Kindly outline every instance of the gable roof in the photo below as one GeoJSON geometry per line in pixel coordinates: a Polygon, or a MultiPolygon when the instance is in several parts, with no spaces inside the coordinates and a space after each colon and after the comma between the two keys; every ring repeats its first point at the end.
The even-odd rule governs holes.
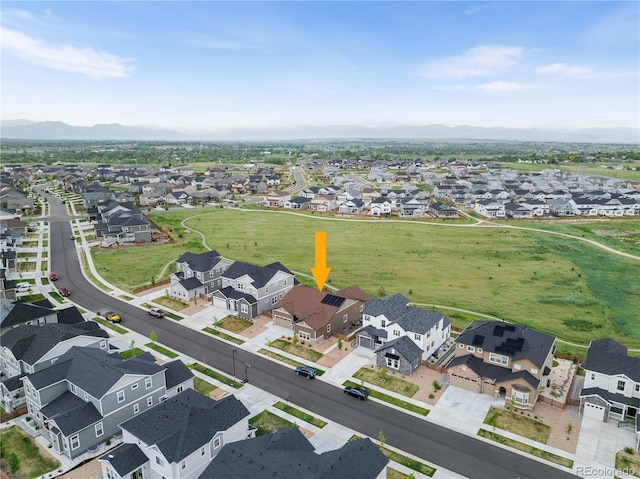
{"type": "Polygon", "coordinates": [[[390,321],[395,321],[410,310],[409,299],[399,293],[395,294],[382,299],[372,299],[364,308],[363,313],[373,316],[383,315],[390,321]]]}
{"type": "Polygon", "coordinates": [[[282,271],[292,276],[294,276],[292,272],[279,262],[272,263],[263,267],[248,263],[240,262],[235,262],[223,273],[223,277],[231,279],[236,279],[246,275],[253,279],[252,286],[258,289],[264,287],[278,272],[282,271]]]}
{"type": "Polygon", "coordinates": [[[188,367],[179,359],[175,359],[175,360],[167,362],[162,365],[166,367],[165,376],[166,388],[170,389],[194,377],[194,375],[188,367]]]}
{"type": "Polygon", "coordinates": [[[529,371],[523,370],[513,372],[511,369],[484,362],[482,359],[471,354],[462,356],[454,357],[447,366],[449,368],[460,364],[464,364],[482,378],[489,378],[493,380],[498,384],[507,380],[513,380],[518,378],[522,378],[535,389],[537,389],[540,381],[532,375],[529,371]]]}
{"type": "Polygon", "coordinates": [[[207,252],[199,254],[188,252],[185,253],[176,260],[177,263],[187,263],[190,269],[194,271],[203,272],[209,271],[214,268],[221,258],[219,252],[212,250],[207,252]]]}
{"type": "Polygon", "coordinates": [[[543,367],[546,359],[553,346],[555,339],[554,337],[524,326],[497,321],[486,320],[484,321],[474,321],[466,327],[464,331],[456,338],[456,342],[482,348],[487,351],[510,357],[515,361],[526,358],[539,367],[543,367]]]}
{"type": "Polygon", "coordinates": [[[389,461],[368,438],[348,442],[338,449],[317,454],[310,443],[297,428],[288,428],[277,432],[225,445],[201,475],[199,479],[211,479],[237,477],[295,477],[299,479],[368,479],[379,476],[389,461]]]}
{"type": "Polygon", "coordinates": [[[598,372],[609,375],[622,374],[637,382],[640,382],[640,358],[631,357],[627,355],[627,348],[610,338],[591,341],[584,366],[585,370],[598,372]]]}
{"type": "Polygon", "coordinates": [[[441,320],[443,320],[443,329],[447,327],[451,322],[451,320],[441,313],[411,307],[409,311],[399,318],[392,324],[397,324],[405,330],[405,331],[423,334],[430,330],[441,320]]]}
{"type": "Polygon", "coordinates": [[[14,301],[2,298],[4,299],[0,299],[0,327],[4,328],[11,327],[53,314],[56,312],[52,309],[43,307],[20,301],[14,301]]]}
{"type": "Polygon", "coordinates": [[[208,443],[218,432],[226,431],[250,414],[246,407],[236,397],[231,395],[216,401],[205,396],[191,389],[187,389],[177,395],[172,397],[126,421],[120,427],[149,445],[156,445],[167,460],[171,463],[179,462],[197,449],[208,443]]]}
{"type": "Polygon", "coordinates": [[[125,476],[148,462],[148,458],[136,444],[127,443],[123,443],[103,456],[98,459],[100,461],[105,461],[110,463],[120,477],[125,477],[125,476]]]}
{"type": "Polygon", "coordinates": [[[374,353],[381,353],[388,350],[393,349],[400,355],[411,363],[422,356],[423,350],[410,339],[406,336],[402,336],[391,341],[386,342],[379,348],[374,353]]]}
{"type": "Polygon", "coordinates": [[[82,400],[70,391],[66,391],[61,395],[42,408],[40,412],[44,418],[55,420],[56,424],[63,434],[67,436],[76,432],[102,419],[102,417],[92,402],[82,400]]]}

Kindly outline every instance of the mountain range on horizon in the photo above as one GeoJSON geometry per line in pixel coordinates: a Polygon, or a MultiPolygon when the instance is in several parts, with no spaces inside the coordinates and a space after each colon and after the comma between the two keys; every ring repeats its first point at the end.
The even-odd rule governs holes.
{"type": "Polygon", "coordinates": [[[440,124],[373,127],[354,125],[302,126],[288,128],[265,128],[233,127],[224,129],[196,130],[191,131],[150,126],[129,126],[116,123],[110,124],[97,124],[90,127],[70,125],[60,121],[2,120],[0,124],[0,138],[22,140],[121,140],[154,141],[274,141],[364,139],[459,140],[562,142],[609,143],[621,143],[640,144],[640,130],[633,128],[624,128],[540,129],[536,128],[483,127],[463,125],[452,127],[440,124]]]}

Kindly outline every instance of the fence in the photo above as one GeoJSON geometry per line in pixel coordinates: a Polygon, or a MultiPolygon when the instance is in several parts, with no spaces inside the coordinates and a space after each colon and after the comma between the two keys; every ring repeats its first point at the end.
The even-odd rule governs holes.
{"type": "Polygon", "coordinates": [[[428,361],[423,361],[422,364],[428,368],[436,371],[442,373],[446,372],[446,367],[441,366],[437,366],[437,365],[428,361]]]}
{"type": "Polygon", "coordinates": [[[8,413],[4,413],[0,415],[0,423],[3,423],[10,420],[25,414],[27,413],[27,407],[25,403],[24,405],[23,405],[8,413]]]}

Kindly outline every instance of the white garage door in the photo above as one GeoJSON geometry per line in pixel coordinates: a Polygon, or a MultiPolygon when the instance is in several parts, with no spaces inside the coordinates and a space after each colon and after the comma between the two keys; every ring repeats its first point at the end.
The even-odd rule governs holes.
{"type": "Polygon", "coordinates": [[[225,309],[227,308],[226,299],[221,298],[213,297],[213,306],[219,307],[225,309]]]}
{"type": "Polygon", "coordinates": [[[602,421],[604,420],[605,407],[589,403],[584,403],[584,416],[596,419],[602,421]]]}

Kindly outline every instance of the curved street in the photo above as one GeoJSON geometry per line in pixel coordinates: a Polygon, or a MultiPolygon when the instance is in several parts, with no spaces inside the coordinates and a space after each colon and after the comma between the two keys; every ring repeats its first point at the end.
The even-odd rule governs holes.
{"type": "MultiPolygon", "coordinates": [[[[287,368],[265,358],[238,348],[237,361],[251,364],[249,380],[252,385],[365,435],[375,438],[383,430],[388,444],[469,478],[526,479],[577,477],[568,472],[460,433],[442,427],[372,400],[360,402],[344,395],[340,389],[323,381],[302,381],[287,368]]],[[[233,370],[232,353],[234,346],[183,326],[169,319],[159,320],[150,316],[143,310],[102,291],[89,282],[82,274],[78,253],[80,246],[69,239],[71,235],[70,218],[64,205],[51,195],[45,195],[51,204],[50,233],[51,266],[60,276],[65,278],[65,283],[73,293],[73,302],[91,311],[112,309],[122,315],[122,326],[148,337],[151,330],[155,331],[160,342],[172,349],[183,352],[203,363],[231,375],[233,370]]]]}

